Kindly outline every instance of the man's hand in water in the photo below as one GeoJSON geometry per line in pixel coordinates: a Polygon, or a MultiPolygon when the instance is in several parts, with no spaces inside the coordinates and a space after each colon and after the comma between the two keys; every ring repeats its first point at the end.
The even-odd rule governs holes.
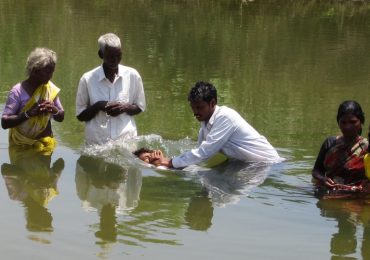
{"type": "Polygon", "coordinates": [[[154,150],[151,154],[151,159],[150,163],[158,167],[159,166],[164,166],[169,168],[173,168],[172,161],[172,159],[167,158],[163,155],[162,151],[158,150],[154,150]]]}

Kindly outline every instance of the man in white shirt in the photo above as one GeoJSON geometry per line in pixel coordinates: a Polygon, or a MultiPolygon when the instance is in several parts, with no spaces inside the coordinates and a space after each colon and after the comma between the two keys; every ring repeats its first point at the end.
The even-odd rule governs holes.
{"type": "Polygon", "coordinates": [[[197,164],[210,158],[218,152],[225,154],[228,158],[233,158],[247,162],[280,162],[282,159],[264,136],[261,135],[250,125],[234,110],[225,106],[217,106],[217,90],[212,84],[200,81],[196,83],[188,95],[188,99],[194,115],[201,124],[198,139],[198,147],[171,159],[166,158],[162,158],[161,165],[176,168],[182,168],[192,164],[197,164]]]}
{"type": "Polygon", "coordinates": [[[87,144],[103,144],[111,140],[115,140],[119,138],[132,137],[137,135],[136,123],[133,116],[145,110],[146,104],[142,80],[138,72],[133,68],[121,65],[120,63],[122,56],[121,43],[119,37],[112,33],[103,35],[98,39],[99,49],[98,55],[103,61],[102,65],[86,73],[81,77],[78,88],[76,100],[76,115],[79,121],[85,121],[85,138],[87,144]]]}

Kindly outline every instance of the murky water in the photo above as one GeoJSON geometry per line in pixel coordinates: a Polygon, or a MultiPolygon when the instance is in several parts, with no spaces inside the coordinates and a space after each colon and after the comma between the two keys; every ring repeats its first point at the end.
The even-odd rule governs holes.
{"type": "Polygon", "coordinates": [[[53,125],[59,145],[49,158],[23,153],[9,155],[6,131],[0,130],[0,159],[2,174],[0,189],[0,247],[3,259],[79,259],[227,259],[328,259],[336,256],[370,259],[369,232],[370,207],[367,200],[319,200],[314,197],[310,172],[318,150],[325,137],[339,132],[335,119],[338,104],[346,99],[355,99],[361,104],[366,114],[370,111],[369,92],[370,72],[370,3],[366,1],[291,1],[263,0],[249,1],[229,0],[99,1],[23,1],[0,0],[0,103],[2,108],[10,87],[25,78],[24,68],[27,55],[35,46],[45,46],[55,50],[59,58],[53,80],[62,90],[60,96],[66,111],[65,122],[53,125]],[[266,136],[287,161],[269,166],[249,166],[234,162],[214,168],[191,167],[184,171],[166,171],[148,168],[127,152],[134,146],[147,146],[161,148],[169,155],[175,155],[194,146],[199,124],[193,117],[186,99],[187,92],[194,82],[202,79],[210,81],[219,89],[219,103],[235,108],[261,133],[266,136]],[[75,119],[74,104],[78,81],[82,73],[100,64],[97,54],[97,38],[110,30],[121,36],[124,50],[123,64],[137,68],[143,79],[149,109],[136,117],[140,137],[137,141],[112,143],[105,146],[84,147],[83,125],[75,119]]]}

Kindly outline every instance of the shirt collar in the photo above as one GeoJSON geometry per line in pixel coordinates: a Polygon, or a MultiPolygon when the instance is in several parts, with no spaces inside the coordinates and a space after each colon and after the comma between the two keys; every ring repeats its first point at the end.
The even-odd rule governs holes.
{"type": "MultiPolygon", "coordinates": [[[[98,72],[98,80],[101,81],[106,78],[105,75],[103,67],[103,65],[100,65],[98,72]]],[[[123,68],[124,67],[119,64],[118,67],[118,72],[117,76],[120,77],[122,77],[124,73],[123,68]]]]}
{"type": "Polygon", "coordinates": [[[206,129],[210,129],[214,123],[215,117],[218,112],[220,108],[218,105],[215,105],[215,109],[206,126],[205,123],[206,122],[201,122],[208,128],[206,129]]]}

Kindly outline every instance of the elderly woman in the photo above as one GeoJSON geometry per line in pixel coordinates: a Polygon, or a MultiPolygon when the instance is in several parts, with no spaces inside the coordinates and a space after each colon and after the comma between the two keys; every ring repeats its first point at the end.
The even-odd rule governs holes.
{"type": "Polygon", "coordinates": [[[59,122],[64,121],[64,111],[58,96],[60,89],[53,84],[50,80],[55,69],[57,59],[55,51],[45,48],[37,48],[32,51],[28,57],[26,65],[26,70],[28,78],[12,87],[9,94],[2,116],[1,123],[4,129],[10,129],[9,134],[9,145],[32,146],[37,150],[46,152],[54,149],[55,143],[51,126],[51,118],[59,122]]]}
{"type": "Polygon", "coordinates": [[[364,185],[367,181],[365,174],[363,159],[368,150],[368,140],[361,136],[362,128],[364,121],[364,114],[359,104],[355,101],[344,101],[339,107],[337,115],[337,122],[342,134],[340,135],[327,138],[322,145],[314,166],[312,171],[312,175],[320,187],[325,187],[330,190],[340,190],[363,191],[364,185]]]}

